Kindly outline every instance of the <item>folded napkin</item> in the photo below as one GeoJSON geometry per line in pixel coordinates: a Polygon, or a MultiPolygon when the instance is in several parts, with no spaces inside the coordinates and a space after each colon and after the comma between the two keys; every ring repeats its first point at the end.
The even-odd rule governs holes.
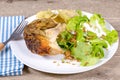
{"type": "MultiPolygon", "coordinates": [[[[22,70],[24,66],[12,53],[12,51],[9,44],[7,44],[5,48],[4,47],[3,51],[0,52],[0,76],[9,76],[16,75],[20,75],[22,74],[22,70]]],[[[24,16],[3,16],[5,17],[0,17],[0,42],[4,42],[5,41],[9,38],[11,34],[18,25],[24,18],[24,16]]]]}

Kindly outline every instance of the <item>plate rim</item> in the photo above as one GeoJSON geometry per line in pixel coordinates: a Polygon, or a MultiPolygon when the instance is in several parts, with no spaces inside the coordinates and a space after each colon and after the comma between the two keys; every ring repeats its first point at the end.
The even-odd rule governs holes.
{"type": "MultiPolygon", "coordinates": [[[[100,64],[96,66],[94,65],[96,67],[91,68],[91,65],[89,69],[83,71],[71,72],[55,72],[43,70],[41,70],[37,68],[32,66],[27,63],[17,55],[15,50],[13,46],[14,42],[15,41],[11,41],[10,44],[12,51],[13,49],[13,54],[15,55],[18,60],[19,60],[24,64],[30,67],[39,71],[46,72],[46,73],[59,74],[74,74],[84,72],[89,71],[101,66],[110,60],[114,55],[118,49],[119,43],[119,38],[118,41],[113,44],[116,44],[116,49],[114,50],[113,51],[111,56],[106,60],[100,64]]],[[[29,17],[25,20],[29,22],[31,21],[29,20],[33,21],[30,19],[36,19],[36,15],[34,15],[29,17]]],[[[114,30],[114,28],[110,23],[106,21],[106,24],[113,28],[114,30]]],[[[81,12],[84,12],[91,15],[91,13],[83,11],[81,12]]]]}

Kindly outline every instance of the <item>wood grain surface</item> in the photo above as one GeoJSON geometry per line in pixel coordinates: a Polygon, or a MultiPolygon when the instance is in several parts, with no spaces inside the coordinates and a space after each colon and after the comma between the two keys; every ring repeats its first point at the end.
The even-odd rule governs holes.
{"type": "MultiPolygon", "coordinates": [[[[120,35],[120,0],[12,0],[12,2],[10,3],[6,1],[8,0],[0,0],[0,16],[4,16],[19,15],[30,16],[36,13],[41,10],[52,9],[78,9],[89,12],[94,13],[100,13],[107,21],[113,25],[115,29],[119,32],[119,37],[120,35]]],[[[4,77],[0,77],[0,80],[36,80],[120,80],[120,46],[117,51],[113,57],[108,62],[101,66],[93,70],[81,73],[70,75],[60,75],[50,74],[38,71],[37,71],[26,66],[25,67],[23,71],[23,75],[21,76],[14,76],[4,77]]]]}

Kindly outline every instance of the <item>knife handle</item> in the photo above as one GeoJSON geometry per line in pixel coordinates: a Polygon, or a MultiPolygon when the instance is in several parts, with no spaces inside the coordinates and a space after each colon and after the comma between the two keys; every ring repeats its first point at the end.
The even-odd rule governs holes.
{"type": "Polygon", "coordinates": [[[2,49],[3,49],[5,45],[2,43],[0,43],[0,51],[2,51],[2,49]]]}

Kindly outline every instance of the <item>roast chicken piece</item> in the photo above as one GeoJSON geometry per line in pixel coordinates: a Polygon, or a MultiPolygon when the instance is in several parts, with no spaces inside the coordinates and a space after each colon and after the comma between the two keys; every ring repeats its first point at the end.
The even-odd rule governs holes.
{"type": "Polygon", "coordinates": [[[63,51],[58,45],[56,41],[57,36],[59,32],[60,32],[62,27],[61,27],[55,22],[51,19],[49,17],[48,19],[46,18],[42,19],[39,19],[35,20],[29,24],[25,27],[23,35],[24,35],[24,39],[28,49],[32,52],[40,55],[50,55],[54,54],[63,53],[63,51]]]}

